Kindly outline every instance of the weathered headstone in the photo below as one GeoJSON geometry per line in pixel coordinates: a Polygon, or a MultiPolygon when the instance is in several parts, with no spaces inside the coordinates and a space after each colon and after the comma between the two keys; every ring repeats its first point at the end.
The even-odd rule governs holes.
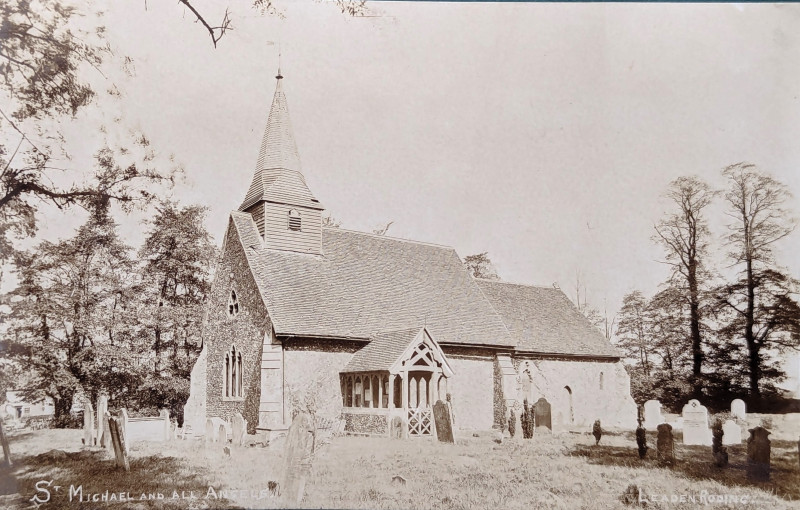
{"type": "Polygon", "coordinates": [[[437,437],[440,442],[445,442],[454,443],[453,433],[451,419],[447,405],[443,401],[439,400],[434,404],[433,409],[437,437]]]}
{"type": "Polygon", "coordinates": [[[738,445],[742,443],[741,427],[733,420],[726,420],[723,425],[723,445],[738,445]]]}
{"type": "Polygon", "coordinates": [[[672,434],[672,426],[668,424],[664,423],[658,425],[657,429],[658,433],[657,438],[657,460],[664,465],[671,466],[675,463],[674,444],[674,440],[672,434]]]}
{"type": "Polygon", "coordinates": [[[765,481],[769,480],[770,472],[770,459],[771,443],[768,437],[771,433],[766,429],[760,426],[749,430],[751,435],[748,439],[747,454],[747,477],[753,480],[765,481]]]}
{"type": "Polygon", "coordinates": [[[159,413],[159,417],[163,420],[163,441],[170,441],[171,425],[169,411],[166,409],[161,409],[159,413]]]}
{"type": "Polygon", "coordinates": [[[104,441],[106,433],[105,428],[105,417],[108,407],[108,397],[105,395],[100,395],[97,400],[96,419],[96,434],[95,432],[96,439],[95,444],[102,447],[106,446],[104,441]]]}
{"type": "Polygon", "coordinates": [[[129,430],[128,426],[129,418],[127,410],[125,408],[121,408],[119,412],[119,418],[118,425],[120,426],[121,436],[123,439],[122,443],[124,447],[124,450],[126,457],[129,453],[129,449],[128,430],[129,430]]]}
{"type": "Polygon", "coordinates": [[[239,412],[236,412],[232,420],[232,443],[235,445],[240,446],[244,444],[244,439],[246,434],[247,422],[239,412]]]}
{"type": "Polygon", "coordinates": [[[661,410],[662,406],[659,400],[648,400],[644,405],[644,426],[648,429],[656,429],[658,425],[659,425],[665,421],[661,410]]]}
{"type": "Polygon", "coordinates": [[[126,471],[130,470],[129,462],[127,456],[127,447],[124,434],[124,430],[121,424],[121,420],[114,417],[109,417],[109,429],[111,434],[111,438],[115,454],[116,466],[121,467],[126,471]]]}
{"type": "Polygon", "coordinates": [[[537,432],[546,430],[552,432],[551,411],[551,404],[542,396],[534,405],[534,409],[535,429],[537,432]]]}
{"type": "Polygon", "coordinates": [[[399,416],[394,416],[391,421],[390,430],[390,437],[393,439],[403,439],[405,436],[405,425],[402,418],[399,416]]]}
{"type": "Polygon", "coordinates": [[[736,399],[731,402],[731,413],[734,419],[746,420],[746,406],[744,401],[740,399],[736,399]]]}
{"type": "Polygon", "coordinates": [[[3,461],[3,466],[10,468],[12,467],[12,463],[11,459],[9,443],[2,425],[2,419],[0,419],[0,442],[2,446],[4,462],[3,461]]]}
{"type": "Polygon", "coordinates": [[[297,413],[289,428],[283,454],[283,464],[282,477],[280,483],[280,490],[281,498],[284,503],[297,504],[302,501],[306,481],[311,471],[311,460],[313,437],[313,421],[306,412],[297,413]]]}
{"type": "Polygon", "coordinates": [[[112,453],[114,452],[114,448],[110,428],[109,422],[111,415],[107,410],[103,416],[104,428],[104,432],[102,440],[102,446],[107,449],[112,453]]]}
{"type": "Polygon", "coordinates": [[[94,416],[92,404],[87,399],[84,403],[83,417],[84,425],[84,442],[85,446],[94,446],[95,435],[94,432],[94,416]]]}
{"type": "Polygon", "coordinates": [[[682,408],[683,426],[683,443],[687,445],[706,445],[710,446],[712,443],[712,437],[708,422],[708,413],[706,408],[701,405],[699,401],[692,399],[682,408]]]}
{"type": "Polygon", "coordinates": [[[214,423],[210,417],[206,419],[205,431],[204,442],[214,442],[215,432],[215,428],[214,423]]]}
{"type": "Polygon", "coordinates": [[[218,427],[217,439],[218,441],[223,443],[227,443],[228,438],[227,437],[227,432],[226,428],[224,424],[219,424],[218,427]]]}

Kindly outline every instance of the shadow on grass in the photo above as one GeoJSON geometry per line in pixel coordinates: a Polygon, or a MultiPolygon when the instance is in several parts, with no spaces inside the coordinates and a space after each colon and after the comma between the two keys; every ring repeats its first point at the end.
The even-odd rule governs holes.
{"type": "MultiPolygon", "coordinates": [[[[726,446],[729,456],[729,464],[725,469],[714,466],[711,447],[707,446],[689,446],[680,444],[679,437],[675,437],[675,448],[676,464],[670,469],[694,480],[713,480],[726,486],[735,487],[749,487],[761,489],[787,500],[800,500],[800,469],[798,465],[797,444],[790,441],[773,440],[771,446],[771,467],[770,480],[766,482],[749,481],[746,474],[747,462],[747,444],[726,446]]],[[[614,466],[638,469],[659,469],[663,467],[658,463],[654,437],[648,437],[649,450],[645,459],[639,459],[635,440],[630,433],[631,446],[577,445],[569,451],[569,455],[586,458],[588,463],[607,466],[614,466]]]]}
{"type": "Polygon", "coordinates": [[[46,486],[51,494],[51,501],[61,508],[85,508],[87,501],[91,501],[98,505],[104,505],[103,501],[85,499],[93,494],[116,493],[119,502],[119,494],[123,492],[131,504],[149,508],[185,509],[191,503],[184,498],[172,499],[173,491],[188,496],[192,490],[197,499],[202,499],[205,508],[238,508],[233,502],[214,498],[205,499],[207,488],[212,485],[206,472],[190,466],[181,459],[156,455],[130,459],[130,472],[117,468],[114,460],[105,451],[97,449],[84,449],[77,452],[50,451],[42,454],[15,459],[14,469],[6,475],[12,479],[19,497],[16,503],[28,503],[34,495],[45,495],[35,484],[42,480],[53,482],[46,486]],[[84,498],[83,502],[75,495],[71,501],[69,495],[71,487],[74,495],[79,487],[84,498]],[[158,494],[162,494],[163,498],[158,500],[158,494]]]}

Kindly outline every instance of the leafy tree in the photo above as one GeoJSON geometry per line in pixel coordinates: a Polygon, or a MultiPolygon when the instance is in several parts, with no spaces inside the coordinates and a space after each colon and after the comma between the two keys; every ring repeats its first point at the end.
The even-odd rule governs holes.
{"type": "Polygon", "coordinates": [[[500,279],[493,264],[488,256],[488,252],[483,252],[478,254],[466,256],[463,263],[471,275],[476,278],[496,280],[500,279]]]}
{"type": "Polygon", "coordinates": [[[140,301],[140,319],[149,348],[151,373],[142,387],[140,405],[152,408],[168,408],[173,415],[181,413],[187,397],[189,376],[201,344],[200,328],[205,300],[210,288],[210,274],[216,251],[204,226],[206,208],[199,206],[180,207],[173,202],[164,202],[157,209],[157,213],[148,223],[150,228],[138,256],[143,262],[140,301]]]}
{"type": "Polygon", "coordinates": [[[126,398],[139,382],[137,360],[143,349],[131,341],[135,338],[135,309],[132,305],[137,294],[134,268],[129,249],[117,236],[116,225],[108,214],[108,207],[98,207],[73,238],[54,243],[42,242],[31,252],[16,252],[15,263],[20,285],[11,293],[11,312],[10,337],[5,355],[17,361],[32,378],[25,392],[26,398],[37,399],[47,395],[54,400],[56,421],[63,423],[67,418],[75,396],[81,392],[94,399],[101,390],[111,391],[112,398],[126,398]]]}
{"type": "Polygon", "coordinates": [[[730,249],[728,256],[734,267],[740,268],[736,281],[720,287],[717,292],[720,307],[729,313],[729,320],[720,333],[731,342],[742,341],[746,350],[749,393],[753,404],[759,405],[762,394],[762,380],[774,379],[780,375],[779,368],[767,366],[767,353],[775,349],[800,347],[800,308],[797,301],[798,281],[777,265],[774,256],[774,247],[777,242],[791,233],[795,225],[784,205],[791,195],[785,185],[759,170],[753,164],[739,163],[727,167],[723,172],[729,183],[724,196],[731,222],[728,227],[727,244],[730,249]]]}
{"type": "Polygon", "coordinates": [[[673,290],[672,295],[685,301],[689,312],[686,318],[691,339],[692,365],[692,374],[691,381],[695,397],[700,397],[703,385],[702,365],[704,360],[703,321],[703,300],[711,276],[706,264],[710,234],[705,217],[705,210],[711,203],[715,194],[706,183],[695,177],[680,177],[671,183],[666,194],[676,210],[665,215],[655,226],[656,234],[653,238],[665,249],[665,260],[672,270],[669,283],[673,290]]]}

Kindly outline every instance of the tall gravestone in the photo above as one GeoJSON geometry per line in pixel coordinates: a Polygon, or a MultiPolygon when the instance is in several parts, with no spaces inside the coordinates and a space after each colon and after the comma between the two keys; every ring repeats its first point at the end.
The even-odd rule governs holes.
{"type": "Polygon", "coordinates": [[[664,418],[662,414],[662,406],[659,400],[648,400],[644,405],[644,426],[648,429],[656,429],[659,424],[664,423],[664,418]]]}
{"type": "Polygon", "coordinates": [[[98,446],[105,447],[106,443],[105,442],[106,437],[105,417],[108,407],[108,397],[105,395],[100,395],[97,400],[96,419],[96,431],[95,435],[96,439],[95,442],[98,446]]]}
{"type": "Polygon", "coordinates": [[[129,422],[129,416],[127,411],[125,408],[121,408],[118,413],[119,417],[119,424],[121,428],[122,436],[124,438],[123,443],[126,456],[129,454],[129,445],[130,441],[128,439],[129,435],[128,434],[129,428],[128,424],[129,422]]]}
{"type": "Polygon", "coordinates": [[[311,471],[311,461],[313,438],[313,421],[307,413],[301,411],[293,420],[288,431],[283,454],[283,470],[279,488],[282,502],[292,505],[299,504],[303,497],[305,485],[311,471]]]}
{"type": "Polygon", "coordinates": [[[393,439],[404,439],[406,430],[405,424],[403,420],[400,416],[395,416],[391,419],[390,426],[390,437],[393,439]]]}
{"type": "Polygon", "coordinates": [[[247,422],[239,412],[236,412],[232,420],[232,442],[234,445],[241,446],[244,444],[244,439],[246,432],[247,422]]]}
{"type": "Polygon", "coordinates": [[[683,443],[687,445],[705,445],[710,446],[712,443],[712,436],[708,421],[708,413],[706,407],[701,405],[699,401],[692,399],[683,408],[682,412],[683,424],[683,443]]]}
{"type": "Polygon", "coordinates": [[[731,414],[735,419],[746,420],[746,406],[744,401],[740,399],[736,399],[731,402],[731,414]]]}
{"type": "Polygon", "coordinates": [[[771,443],[768,437],[771,433],[766,429],[760,426],[749,430],[750,434],[747,443],[747,477],[753,480],[762,481],[769,480],[770,472],[770,461],[771,443]]]}
{"type": "Polygon", "coordinates": [[[737,445],[741,444],[742,440],[741,427],[733,420],[726,420],[722,426],[723,434],[723,445],[737,445]]]}
{"type": "Polygon", "coordinates": [[[122,468],[126,471],[130,471],[129,460],[128,462],[127,442],[125,439],[124,429],[121,423],[122,420],[114,417],[110,417],[108,423],[117,466],[122,468]]]}
{"type": "Polygon", "coordinates": [[[552,432],[551,405],[543,396],[534,405],[534,412],[535,428],[536,432],[545,431],[552,432]]]}
{"type": "Polygon", "coordinates": [[[214,423],[211,418],[206,418],[205,429],[204,442],[214,442],[215,433],[216,431],[214,423]]]}
{"type": "Polygon", "coordinates": [[[84,404],[83,418],[84,424],[84,444],[87,446],[93,446],[95,437],[94,430],[94,416],[92,404],[87,399],[84,404]]]}
{"type": "Polygon", "coordinates": [[[672,434],[672,426],[666,423],[658,424],[657,431],[658,431],[657,440],[657,459],[662,465],[673,466],[675,461],[674,446],[674,440],[672,434]]]}
{"type": "Polygon", "coordinates": [[[441,442],[445,442],[454,443],[454,441],[451,418],[448,407],[443,401],[439,400],[434,404],[433,409],[437,438],[441,442]]]}
{"type": "Polygon", "coordinates": [[[169,411],[166,409],[161,409],[159,413],[159,417],[163,422],[163,441],[168,441],[172,438],[170,436],[171,434],[171,425],[169,411]]]}

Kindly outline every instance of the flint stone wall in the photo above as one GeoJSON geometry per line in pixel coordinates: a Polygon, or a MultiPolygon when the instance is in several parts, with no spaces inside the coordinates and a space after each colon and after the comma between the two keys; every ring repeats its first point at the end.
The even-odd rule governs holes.
{"type": "Polygon", "coordinates": [[[216,416],[228,420],[238,411],[248,422],[248,433],[255,433],[255,427],[258,422],[258,411],[260,398],[261,352],[265,336],[271,329],[271,323],[248,265],[236,228],[229,222],[221,257],[216,267],[215,276],[208,302],[207,319],[203,328],[204,347],[207,351],[206,382],[206,417],[216,416]],[[242,355],[243,383],[243,398],[238,399],[224,398],[223,393],[224,358],[233,344],[242,355]],[[240,312],[234,317],[228,316],[228,302],[232,289],[236,292],[240,312]]]}
{"type": "MultiPolygon", "coordinates": [[[[388,435],[388,420],[389,416],[387,411],[383,414],[372,414],[349,412],[346,411],[342,413],[342,417],[345,421],[344,431],[355,433],[386,436],[388,435]]],[[[375,412],[380,411],[376,409],[375,412]]]]}

